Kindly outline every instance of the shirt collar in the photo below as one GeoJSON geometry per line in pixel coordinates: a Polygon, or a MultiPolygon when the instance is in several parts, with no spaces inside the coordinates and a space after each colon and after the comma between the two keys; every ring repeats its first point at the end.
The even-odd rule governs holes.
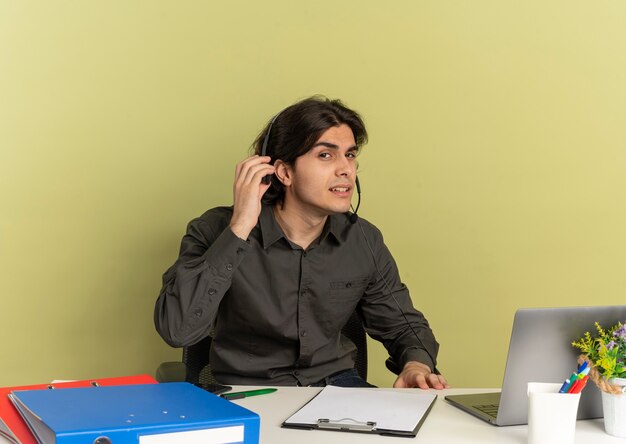
{"type": "Polygon", "coordinates": [[[345,231],[347,219],[344,214],[334,214],[329,216],[322,232],[320,239],[323,240],[327,237],[333,237],[337,243],[340,244],[345,240],[341,234],[345,231]]]}
{"type": "Polygon", "coordinates": [[[274,243],[285,236],[274,216],[271,205],[262,205],[261,213],[259,217],[259,223],[261,231],[263,248],[266,249],[274,243]]]}
{"type": "MultiPolygon", "coordinates": [[[[288,241],[280,226],[276,220],[271,205],[263,205],[261,211],[259,218],[259,222],[262,238],[262,244],[264,249],[268,248],[273,244],[282,238],[288,241]]],[[[348,220],[344,214],[335,214],[329,216],[325,224],[319,239],[321,243],[327,238],[332,238],[340,245],[344,240],[342,234],[345,231],[348,220]]]]}

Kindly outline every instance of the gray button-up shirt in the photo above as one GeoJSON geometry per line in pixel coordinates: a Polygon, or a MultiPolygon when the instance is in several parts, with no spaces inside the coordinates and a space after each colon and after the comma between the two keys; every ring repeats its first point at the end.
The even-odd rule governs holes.
{"type": "Polygon", "coordinates": [[[400,280],[397,267],[378,229],[362,218],[352,225],[344,214],[330,215],[319,238],[305,250],[289,241],[274,218],[271,207],[264,205],[257,224],[246,241],[240,239],[229,229],[232,207],[215,207],[190,223],[183,239],[179,257],[163,276],[163,286],[155,307],[155,326],[167,343],[176,347],[194,344],[214,330],[210,361],[214,376],[221,382],[229,384],[280,385],[308,385],[336,372],[353,367],[355,345],[341,335],[341,329],[358,305],[368,334],[383,343],[392,358],[401,368],[408,361],[419,361],[435,369],[438,345],[424,316],[413,308],[408,290],[400,280]]]}

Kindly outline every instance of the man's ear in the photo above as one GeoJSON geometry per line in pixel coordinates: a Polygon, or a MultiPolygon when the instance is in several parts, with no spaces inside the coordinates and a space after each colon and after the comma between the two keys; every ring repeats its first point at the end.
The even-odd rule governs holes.
{"type": "Polygon", "coordinates": [[[287,164],[281,160],[276,160],[274,164],[275,170],[275,175],[284,186],[290,186],[292,179],[292,168],[287,164]]]}

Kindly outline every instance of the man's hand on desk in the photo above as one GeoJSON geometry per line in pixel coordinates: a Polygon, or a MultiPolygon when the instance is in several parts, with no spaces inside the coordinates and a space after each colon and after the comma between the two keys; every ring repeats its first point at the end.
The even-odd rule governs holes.
{"type": "Polygon", "coordinates": [[[407,362],[402,371],[398,376],[393,386],[395,388],[413,388],[418,387],[422,389],[427,389],[431,388],[438,389],[442,389],[450,387],[443,375],[434,374],[428,366],[419,362],[411,361],[412,362],[407,362]]]}

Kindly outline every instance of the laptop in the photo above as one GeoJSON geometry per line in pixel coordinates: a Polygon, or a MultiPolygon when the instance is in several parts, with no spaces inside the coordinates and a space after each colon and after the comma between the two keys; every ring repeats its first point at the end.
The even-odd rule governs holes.
{"type": "MultiPolygon", "coordinates": [[[[536,382],[561,383],[575,371],[580,352],[570,344],[588,331],[594,334],[596,320],[606,329],[626,319],[626,306],[596,306],[591,307],[538,308],[532,309],[518,309],[515,314],[501,392],[444,396],[447,402],[494,425],[501,426],[527,424],[528,403],[527,390],[527,382],[536,382]]],[[[578,411],[578,420],[603,417],[601,395],[595,384],[590,382],[582,393],[578,411]]]]}

